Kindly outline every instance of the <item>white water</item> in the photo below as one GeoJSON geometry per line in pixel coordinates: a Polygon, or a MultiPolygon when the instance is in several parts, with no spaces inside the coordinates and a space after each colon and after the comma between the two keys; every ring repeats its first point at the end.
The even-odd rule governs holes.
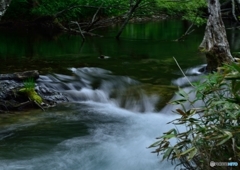
{"type": "MultiPolygon", "coordinates": [[[[150,152],[154,149],[147,149],[148,146],[155,142],[155,138],[159,136],[164,132],[168,130],[174,126],[166,123],[178,117],[178,115],[172,114],[170,105],[163,109],[163,113],[154,113],[154,105],[157,100],[156,96],[148,96],[138,89],[137,98],[129,96],[126,98],[120,94],[116,95],[116,90],[123,93],[126,88],[139,83],[127,77],[118,77],[111,75],[109,71],[95,68],[87,68],[85,69],[72,69],[74,72],[74,76],[55,75],[56,76],[43,76],[38,83],[43,86],[51,86],[61,90],[69,96],[73,104],[62,105],[42,113],[32,115],[37,119],[33,119],[26,121],[20,121],[13,125],[4,127],[4,130],[0,128],[0,133],[6,141],[6,146],[11,143],[8,156],[0,155],[0,169],[3,170],[163,170],[173,170],[174,166],[169,162],[161,162],[162,157],[150,152]],[[10,139],[15,137],[21,141],[11,142],[10,139]],[[22,135],[29,140],[22,140],[18,135],[22,135]],[[86,133],[81,132],[86,130],[86,133]]],[[[185,127],[179,127],[180,130],[185,127]]],[[[0,151],[2,146],[0,142],[0,151]]]]}

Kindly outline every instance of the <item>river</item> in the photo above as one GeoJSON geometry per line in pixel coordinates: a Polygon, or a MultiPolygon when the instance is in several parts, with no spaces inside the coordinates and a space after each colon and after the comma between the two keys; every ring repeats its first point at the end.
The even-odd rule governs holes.
{"type": "Polygon", "coordinates": [[[166,106],[160,110],[156,110],[156,103],[160,100],[158,95],[153,93],[149,94],[143,89],[141,85],[180,85],[185,82],[172,58],[174,56],[186,72],[187,68],[190,75],[197,75],[196,67],[204,63],[204,57],[198,53],[197,48],[202,39],[203,29],[195,30],[185,41],[179,42],[172,41],[182,35],[188,26],[182,21],[166,21],[135,24],[129,24],[122,36],[121,40],[117,41],[113,38],[119,27],[106,28],[96,32],[100,34],[104,32],[106,36],[101,38],[97,37],[88,37],[85,43],[81,45],[81,37],[76,35],[69,35],[65,34],[55,37],[29,32],[15,32],[7,30],[2,31],[0,35],[0,55],[1,59],[0,68],[2,73],[35,69],[39,70],[41,74],[37,85],[52,87],[69,96],[70,102],[61,104],[45,111],[38,110],[0,115],[0,170],[159,170],[163,169],[171,170],[175,167],[169,162],[161,161],[161,156],[151,153],[152,149],[147,148],[156,138],[173,126],[166,123],[179,116],[172,113],[172,106],[166,106]],[[100,55],[110,56],[106,59],[99,59],[100,55]]]}

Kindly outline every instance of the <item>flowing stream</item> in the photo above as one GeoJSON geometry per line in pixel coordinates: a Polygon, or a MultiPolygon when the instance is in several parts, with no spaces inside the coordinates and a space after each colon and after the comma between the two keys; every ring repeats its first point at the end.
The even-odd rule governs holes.
{"type": "MultiPolygon", "coordinates": [[[[174,166],[169,162],[161,161],[162,157],[152,153],[153,149],[146,148],[157,140],[154,139],[174,126],[166,123],[179,116],[172,112],[177,106],[168,105],[162,108],[157,107],[159,103],[166,104],[161,95],[156,91],[149,90],[146,86],[158,89],[161,84],[167,86],[172,85],[187,87],[187,80],[183,78],[172,57],[176,58],[192,82],[199,79],[198,65],[204,63],[202,56],[196,50],[203,37],[203,29],[195,30],[185,41],[179,42],[171,41],[181,36],[185,32],[189,25],[181,21],[172,20],[154,23],[128,24],[119,42],[113,38],[120,27],[106,28],[101,31],[105,33],[105,38],[88,37],[85,43],[81,44],[80,36],[62,34],[64,35],[54,37],[27,32],[13,32],[6,30],[0,31],[0,73],[7,73],[35,69],[40,70],[41,76],[36,83],[41,86],[51,87],[68,96],[69,102],[58,105],[45,111],[34,110],[17,113],[0,115],[0,170],[163,170],[173,170],[174,166]],[[106,60],[99,59],[100,55],[110,56],[106,60]]],[[[230,45],[233,50],[238,51],[238,31],[228,32],[230,39],[230,45]]],[[[168,93],[173,96],[173,92],[166,87],[164,97],[168,93]]],[[[185,127],[177,127],[181,130],[185,127]]],[[[188,91],[189,87],[184,89],[188,91]]]]}
{"type": "Polygon", "coordinates": [[[44,112],[40,111],[22,113],[2,118],[1,122],[5,122],[5,125],[1,125],[0,132],[0,170],[44,170],[48,169],[55,170],[125,170],[145,170],[172,169],[175,167],[171,163],[165,161],[161,162],[162,157],[152,153],[153,149],[146,148],[154,142],[156,138],[173,126],[165,124],[178,116],[173,114],[168,106],[164,108],[165,112],[155,112],[155,105],[158,100],[158,96],[148,95],[138,86],[142,83],[125,76],[119,76],[113,75],[110,71],[98,68],[71,68],[73,75],[67,75],[57,74],[41,76],[37,83],[41,86],[45,86],[52,87],[69,96],[70,102],[65,104],[61,104],[54,108],[50,108],[44,112]]]}

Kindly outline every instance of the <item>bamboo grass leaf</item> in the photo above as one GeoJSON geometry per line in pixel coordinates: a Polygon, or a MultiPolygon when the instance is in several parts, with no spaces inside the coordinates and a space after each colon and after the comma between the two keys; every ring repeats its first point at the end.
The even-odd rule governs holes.
{"type": "Polygon", "coordinates": [[[179,91],[176,93],[182,97],[187,100],[189,98],[188,95],[183,89],[179,88],[179,91]]]}
{"type": "Polygon", "coordinates": [[[182,104],[183,103],[187,101],[186,99],[178,99],[180,100],[171,101],[170,103],[174,105],[182,104]]]}
{"type": "Polygon", "coordinates": [[[189,149],[181,153],[180,152],[180,156],[186,155],[188,153],[194,150],[195,149],[197,148],[193,147],[189,149]]]}
{"type": "Polygon", "coordinates": [[[163,141],[161,140],[158,141],[150,145],[148,148],[159,146],[163,141]]]}
{"type": "Polygon", "coordinates": [[[224,131],[225,135],[224,137],[225,137],[223,140],[218,143],[217,142],[217,146],[221,145],[228,141],[229,139],[233,137],[232,133],[228,131],[224,131]]]}
{"type": "Polygon", "coordinates": [[[172,137],[176,137],[176,135],[174,134],[167,134],[169,135],[164,135],[163,138],[166,139],[171,139],[172,137]]]}
{"type": "Polygon", "coordinates": [[[176,136],[177,134],[177,132],[175,128],[174,128],[170,130],[169,131],[164,133],[165,134],[171,134],[173,131],[176,136]]]}
{"type": "Polygon", "coordinates": [[[237,71],[240,73],[240,66],[238,64],[234,63],[232,63],[232,67],[237,71]]]}
{"type": "Polygon", "coordinates": [[[189,155],[187,159],[188,160],[190,160],[197,154],[198,150],[199,149],[195,148],[191,151],[190,151],[189,155]]]}
{"type": "Polygon", "coordinates": [[[162,161],[166,159],[167,158],[168,160],[174,148],[173,147],[169,147],[166,152],[165,152],[163,156],[162,161]]]}

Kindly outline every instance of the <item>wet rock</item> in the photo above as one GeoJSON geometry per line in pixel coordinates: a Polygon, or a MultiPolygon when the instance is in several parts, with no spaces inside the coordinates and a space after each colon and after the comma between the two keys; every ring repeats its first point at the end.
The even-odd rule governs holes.
{"type": "Polygon", "coordinates": [[[22,93],[20,89],[21,89],[25,88],[24,81],[30,78],[32,78],[36,81],[39,76],[39,74],[37,70],[33,70],[35,71],[16,72],[18,73],[8,74],[1,74],[0,77],[0,112],[2,112],[14,110],[20,110],[31,107],[39,107],[41,108],[55,106],[56,103],[67,102],[68,100],[66,96],[65,96],[61,93],[49,87],[42,87],[42,86],[35,83],[35,87],[33,87],[37,94],[41,97],[43,101],[43,105],[38,105],[35,101],[31,101],[29,98],[26,93],[22,93]]]}
{"type": "Polygon", "coordinates": [[[0,74],[0,80],[24,80],[31,78],[33,78],[35,81],[38,77],[39,79],[39,72],[36,70],[32,70],[34,71],[17,72],[16,72],[12,74],[0,74]]]}
{"type": "Polygon", "coordinates": [[[39,72],[37,70],[33,70],[33,71],[17,72],[13,74],[16,81],[17,80],[25,80],[29,78],[33,78],[35,80],[39,78],[39,72]]]}
{"type": "Polygon", "coordinates": [[[110,97],[115,99],[119,105],[120,107],[139,112],[145,112],[160,111],[170,100],[174,95],[178,88],[175,86],[154,85],[151,84],[141,84],[143,85],[138,85],[130,86],[129,88],[125,89],[116,89],[111,93],[110,97]]]}
{"type": "Polygon", "coordinates": [[[38,85],[35,89],[36,91],[43,99],[44,100],[52,104],[64,102],[67,102],[68,100],[68,98],[61,93],[56,91],[56,90],[50,88],[39,86],[38,85]]]}
{"type": "Polygon", "coordinates": [[[202,66],[199,70],[200,73],[205,74],[207,73],[207,67],[206,66],[202,66]]]}
{"type": "Polygon", "coordinates": [[[10,98],[13,98],[11,97],[14,92],[14,88],[15,89],[23,87],[23,83],[17,82],[13,80],[0,80],[0,99],[7,100],[10,98]]]}

